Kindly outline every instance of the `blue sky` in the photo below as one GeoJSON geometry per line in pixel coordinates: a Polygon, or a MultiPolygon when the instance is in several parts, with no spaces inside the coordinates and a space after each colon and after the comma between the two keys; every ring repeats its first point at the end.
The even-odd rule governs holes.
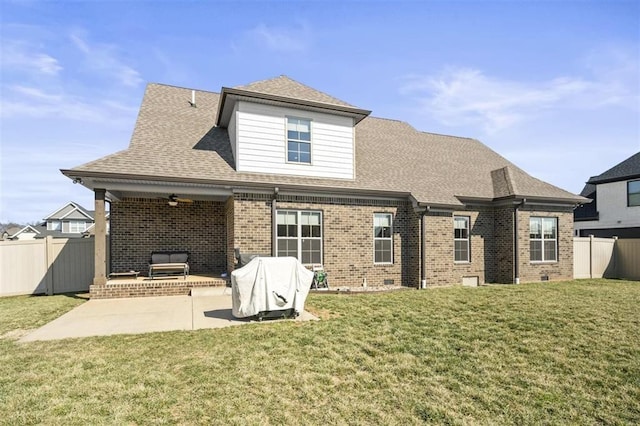
{"type": "Polygon", "coordinates": [[[0,112],[0,221],[35,222],[71,200],[93,209],[93,193],[61,175],[59,169],[70,168],[127,147],[146,83],[155,82],[214,91],[283,74],[359,107],[372,110],[374,116],[405,120],[420,130],[476,138],[533,175],[577,194],[591,175],[597,175],[640,150],[640,1],[456,2],[217,2],[175,1],[49,2],[0,0],[1,39],[0,112]]]}

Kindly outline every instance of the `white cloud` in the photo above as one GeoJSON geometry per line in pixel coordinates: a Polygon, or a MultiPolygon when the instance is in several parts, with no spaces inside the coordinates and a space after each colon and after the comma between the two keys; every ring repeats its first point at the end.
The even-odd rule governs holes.
{"type": "Polygon", "coordinates": [[[65,91],[49,92],[42,88],[19,85],[15,85],[5,88],[5,95],[0,102],[0,115],[3,119],[32,117],[37,118],[53,118],[96,123],[108,122],[112,124],[120,124],[130,123],[137,111],[137,107],[109,99],[94,98],[93,102],[89,97],[79,97],[65,91]]]}
{"type": "Polygon", "coordinates": [[[0,45],[0,49],[2,61],[2,69],[16,70],[21,72],[45,74],[46,75],[57,75],[63,68],[55,57],[41,51],[28,43],[11,40],[4,40],[0,45]]]}
{"type": "MultiPolygon", "coordinates": [[[[563,109],[594,109],[611,106],[621,106],[627,108],[638,108],[638,65],[637,58],[626,56],[597,72],[591,72],[591,77],[560,77],[545,81],[534,82],[503,79],[487,75],[480,70],[469,68],[449,68],[436,75],[415,75],[406,77],[400,92],[416,99],[423,113],[449,126],[473,125],[482,127],[486,133],[494,133],[532,119],[545,112],[563,109]]],[[[600,54],[598,64],[604,60],[600,54]]]]}
{"type": "Polygon", "coordinates": [[[291,27],[277,27],[260,24],[248,31],[246,35],[250,41],[275,52],[300,52],[308,50],[311,40],[311,31],[308,25],[304,23],[297,23],[299,24],[291,27]]]}
{"type": "Polygon", "coordinates": [[[89,69],[103,73],[106,77],[114,79],[124,86],[131,87],[136,87],[141,84],[143,80],[139,72],[122,61],[118,57],[118,49],[112,44],[101,43],[91,44],[86,40],[87,36],[81,31],[75,31],[69,37],[75,47],[83,53],[86,65],[89,69]]]}

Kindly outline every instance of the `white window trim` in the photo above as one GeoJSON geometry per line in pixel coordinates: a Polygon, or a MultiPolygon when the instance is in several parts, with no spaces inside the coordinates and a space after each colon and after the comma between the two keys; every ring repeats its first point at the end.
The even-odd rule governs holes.
{"type": "Polygon", "coordinates": [[[394,242],[393,238],[394,232],[393,233],[394,222],[394,218],[392,213],[379,212],[380,213],[374,213],[373,218],[372,234],[373,236],[373,243],[372,247],[373,251],[373,265],[394,265],[394,242]],[[385,241],[391,241],[391,262],[376,262],[375,242],[378,240],[385,241]],[[385,215],[390,217],[390,237],[376,237],[375,232],[375,219],[376,215],[385,215]]]}
{"type": "MultiPolygon", "coordinates": [[[[558,246],[559,221],[557,217],[537,216],[531,216],[529,219],[529,241],[541,241],[541,246],[542,260],[531,260],[531,252],[529,253],[530,263],[534,264],[551,263],[558,263],[558,256],[559,258],[558,246]],[[544,238],[544,219],[551,219],[555,220],[556,238],[544,238]],[[530,238],[531,230],[531,219],[541,219],[541,238],[530,238]],[[544,243],[547,241],[555,241],[555,259],[551,260],[545,259],[545,254],[544,243]]],[[[530,243],[529,245],[529,251],[530,249],[530,243]]]]}
{"type": "Polygon", "coordinates": [[[285,159],[285,163],[295,165],[309,166],[313,165],[313,161],[314,157],[313,152],[313,120],[310,118],[294,116],[285,116],[285,129],[285,145],[284,149],[285,159]],[[289,139],[288,134],[288,120],[291,119],[304,120],[309,122],[310,141],[304,141],[295,139],[291,141],[306,143],[309,143],[310,149],[310,162],[297,162],[288,160],[289,155],[288,146],[289,139]]]}
{"type": "Polygon", "coordinates": [[[471,241],[470,226],[471,220],[470,216],[456,215],[453,217],[454,223],[454,227],[453,225],[454,231],[454,263],[459,264],[467,264],[471,263],[471,255],[470,251],[471,241]],[[467,241],[467,260],[455,260],[455,241],[467,241]],[[455,238],[455,222],[456,218],[466,219],[467,238],[455,238]]]}
{"type": "MultiPolygon", "coordinates": [[[[302,240],[305,239],[320,240],[320,264],[323,264],[323,255],[324,251],[323,242],[324,237],[323,216],[323,212],[320,210],[312,210],[280,209],[276,209],[276,218],[278,213],[279,212],[295,212],[297,216],[297,237],[279,237],[277,234],[277,228],[275,233],[276,239],[276,257],[278,257],[278,240],[298,240],[297,254],[297,258],[302,263],[302,240]],[[302,237],[302,224],[301,217],[303,212],[315,213],[319,213],[320,217],[320,237],[302,237]]],[[[317,264],[317,263],[302,264],[307,265],[317,264]]],[[[278,225],[276,219],[276,229],[278,225]]]]}

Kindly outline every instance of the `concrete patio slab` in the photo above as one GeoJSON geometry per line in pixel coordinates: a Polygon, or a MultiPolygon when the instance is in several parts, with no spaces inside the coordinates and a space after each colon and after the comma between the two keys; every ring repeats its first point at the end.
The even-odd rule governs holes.
{"type": "MultiPolygon", "coordinates": [[[[151,332],[216,328],[246,324],[253,321],[234,318],[231,313],[232,304],[230,290],[223,288],[212,292],[201,292],[193,296],[172,296],[90,300],[42,327],[22,337],[19,341],[24,342],[122,334],[135,334],[151,332]]],[[[296,320],[301,321],[316,320],[318,318],[304,311],[296,320]]]]}

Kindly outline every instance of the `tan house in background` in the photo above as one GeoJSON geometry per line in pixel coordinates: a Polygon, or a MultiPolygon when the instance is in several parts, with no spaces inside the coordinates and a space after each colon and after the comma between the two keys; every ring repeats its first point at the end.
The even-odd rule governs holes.
{"type": "MultiPolygon", "coordinates": [[[[411,287],[572,279],[572,250],[573,208],[585,199],[532,177],[475,139],[420,132],[406,122],[373,117],[365,111],[284,76],[212,93],[158,84],[148,84],[129,148],[62,173],[95,192],[97,218],[103,217],[105,200],[111,203],[111,271],[145,271],[152,251],[189,251],[191,274],[218,274],[235,269],[235,252],[297,257],[304,265],[323,264],[334,286],[368,286],[402,285],[411,287]]],[[[104,247],[96,246],[96,274],[91,292],[100,296],[136,294],[172,294],[189,292],[189,284],[157,283],[150,287],[149,282],[127,283],[127,289],[108,279],[104,247]]],[[[95,236],[103,236],[105,224],[98,218],[95,236]]]]}

